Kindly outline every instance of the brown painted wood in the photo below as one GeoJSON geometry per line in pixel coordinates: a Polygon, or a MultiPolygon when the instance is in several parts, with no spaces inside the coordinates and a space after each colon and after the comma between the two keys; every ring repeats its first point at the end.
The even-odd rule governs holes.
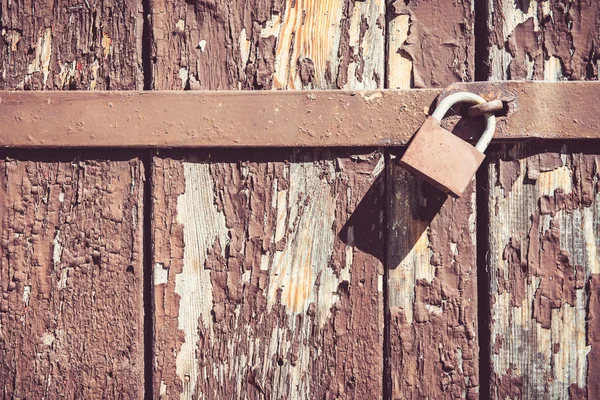
{"type": "Polygon", "coordinates": [[[449,198],[397,164],[397,158],[393,157],[388,178],[388,238],[387,264],[389,269],[390,361],[392,398],[477,398],[479,383],[477,305],[476,237],[475,214],[476,207],[474,181],[460,200],[449,198]]]}
{"type": "Polygon", "coordinates": [[[152,0],[153,57],[155,61],[153,72],[155,89],[350,89],[371,89],[383,87],[384,59],[385,9],[384,0],[361,2],[346,0],[274,0],[193,2],[181,0],[152,0]]]}
{"type": "Polygon", "coordinates": [[[594,80],[598,78],[598,64],[600,57],[600,49],[597,39],[600,28],[598,16],[600,12],[600,3],[594,0],[584,0],[573,3],[556,0],[535,2],[504,0],[489,0],[487,4],[488,53],[485,62],[487,76],[492,80],[508,79],[517,80],[594,80]]]}
{"type": "Polygon", "coordinates": [[[76,89],[80,90],[143,89],[141,46],[143,22],[140,2],[132,0],[121,1],[107,0],[101,2],[90,0],[73,1],[63,0],[44,2],[33,0],[18,1],[2,0],[0,4],[0,89],[7,90],[19,89],[34,90],[59,90],[76,89]]]}
{"type": "MultiPolygon", "coordinates": [[[[152,181],[154,202],[153,220],[156,359],[154,395],[169,398],[377,398],[382,396],[383,344],[383,254],[382,229],[383,185],[376,183],[384,168],[383,152],[370,150],[357,152],[304,150],[260,152],[225,150],[187,154],[181,158],[165,156],[155,157],[152,181]]],[[[357,2],[351,1],[215,2],[155,1],[152,7],[152,28],[155,52],[154,83],[155,89],[377,89],[383,87],[385,14],[383,1],[357,2]]],[[[268,107],[266,112],[286,112],[291,121],[267,118],[259,111],[260,120],[281,121],[269,128],[270,144],[286,145],[283,136],[297,144],[314,134],[317,146],[327,140],[328,130],[312,129],[324,109],[321,105],[340,93],[304,92],[298,108],[268,107]],[[309,124],[296,125],[288,136],[284,131],[301,115],[309,124]]],[[[247,97],[242,106],[231,109],[231,117],[247,110],[247,117],[230,132],[243,141],[245,127],[254,128],[254,99],[295,96],[271,92],[247,97]]],[[[371,100],[360,94],[347,101],[369,105],[371,100]]],[[[331,144],[344,128],[332,126],[331,144]]]]}
{"type": "MultiPolygon", "coordinates": [[[[489,236],[490,325],[491,399],[509,397],[562,399],[573,398],[598,398],[599,394],[596,374],[598,369],[597,318],[597,208],[597,157],[594,153],[595,144],[580,145],[563,141],[558,143],[534,141],[526,144],[503,146],[493,157],[489,169],[489,236]]],[[[493,80],[507,79],[572,80],[597,79],[600,50],[596,39],[600,30],[598,2],[589,0],[574,3],[554,1],[516,3],[508,0],[489,1],[488,18],[488,76],[493,80]]],[[[579,130],[579,120],[570,118],[566,109],[562,116],[564,123],[570,123],[575,136],[579,130]]],[[[540,103],[546,97],[542,97],[531,106],[544,110],[540,103]]],[[[582,121],[587,122],[594,113],[591,109],[582,121]]]]}
{"type": "MultiPolygon", "coordinates": [[[[399,152],[393,151],[386,178],[387,198],[387,258],[388,282],[389,358],[387,362],[389,387],[387,396],[392,399],[441,398],[477,398],[479,389],[477,298],[475,195],[474,179],[459,200],[446,197],[398,164],[399,152]]],[[[445,86],[457,81],[467,81],[473,79],[473,18],[471,2],[397,2],[390,5],[388,85],[394,88],[445,86]],[[442,45],[451,42],[452,46],[442,45]]]]}
{"type": "Polygon", "coordinates": [[[590,145],[534,142],[506,146],[493,157],[489,170],[489,259],[491,307],[491,324],[492,398],[512,397],[565,399],[572,398],[598,398],[596,361],[599,349],[597,320],[598,242],[598,163],[600,156],[589,152],[590,145]]]}
{"type": "Polygon", "coordinates": [[[144,390],[143,299],[142,231],[143,211],[143,168],[138,158],[115,161],[68,158],[58,161],[38,159],[29,154],[22,158],[3,158],[0,162],[0,212],[2,220],[2,238],[0,270],[0,385],[3,395],[9,398],[121,398],[142,399],[144,390]]]}
{"type": "MultiPolygon", "coordinates": [[[[394,146],[406,144],[423,123],[439,98],[458,91],[471,91],[490,99],[501,99],[506,105],[506,115],[498,115],[495,140],[516,140],[526,138],[571,139],[598,138],[600,130],[600,116],[594,110],[600,99],[600,82],[510,82],[484,83],[454,83],[445,90],[435,89],[380,91],[221,91],[183,92],[0,92],[0,147],[184,147],[188,148],[211,147],[317,147],[394,146]],[[17,136],[12,132],[27,132],[17,136]]],[[[475,140],[483,129],[481,119],[460,118],[460,114],[444,119],[444,126],[462,138],[475,140]]]]}
{"type": "Polygon", "coordinates": [[[387,80],[389,88],[406,88],[411,87],[420,88],[443,87],[455,82],[468,82],[474,80],[474,22],[473,1],[454,2],[445,0],[435,1],[430,0],[414,2],[413,1],[389,1],[387,7],[388,37],[388,63],[387,80]]]}
{"type": "Polygon", "coordinates": [[[383,285],[381,215],[383,188],[379,175],[383,172],[383,155],[378,152],[354,155],[324,151],[264,153],[253,152],[189,156],[182,159],[156,158],[153,179],[154,204],[161,204],[154,210],[154,275],[157,367],[155,374],[155,394],[169,398],[203,396],[209,398],[363,398],[380,397],[382,377],[383,285]]]}
{"type": "MultiPolygon", "coordinates": [[[[0,264],[0,390],[6,398],[123,398],[140,399],[144,397],[143,250],[143,167],[136,155],[107,158],[100,154],[64,153],[18,153],[3,153],[0,163],[0,213],[2,220],[2,239],[0,264]]],[[[143,88],[141,47],[142,25],[141,1],[21,1],[1,0],[0,5],[0,90],[44,90],[47,96],[49,90],[130,90],[143,88]]],[[[25,126],[16,127],[2,126],[2,132],[13,137],[25,137],[32,132],[25,126]]],[[[25,110],[22,103],[16,110],[3,109],[0,113],[17,121],[25,110]]],[[[49,117],[36,131],[46,135],[52,124],[49,117]]],[[[78,119],[84,119],[98,111],[78,109],[78,119]]],[[[71,146],[79,141],[71,135],[71,146]]]]}

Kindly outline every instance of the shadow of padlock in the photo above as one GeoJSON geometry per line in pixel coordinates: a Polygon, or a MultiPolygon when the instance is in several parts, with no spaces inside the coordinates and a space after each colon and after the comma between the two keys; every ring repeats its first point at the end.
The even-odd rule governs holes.
{"type": "Polygon", "coordinates": [[[435,187],[456,197],[460,197],[470,182],[485,158],[484,152],[493,138],[496,124],[495,116],[490,113],[485,114],[486,122],[486,128],[475,146],[471,145],[440,126],[441,120],[452,106],[458,103],[470,103],[479,104],[486,103],[485,99],[473,93],[465,92],[459,92],[450,95],[442,100],[432,115],[428,117],[422,126],[413,137],[399,163],[435,187]]]}

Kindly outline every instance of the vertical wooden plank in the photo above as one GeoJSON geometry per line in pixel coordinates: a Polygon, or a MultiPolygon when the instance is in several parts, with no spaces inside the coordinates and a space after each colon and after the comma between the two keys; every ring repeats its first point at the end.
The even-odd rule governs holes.
{"type": "MultiPolygon", "coordinates": [[[[597,355],[595,320],[597,298],[596,260],[598,256],[595,248],[598,235],[595,220],[596,173],[594,155],[582,154],[580,147],[556,145],[537,141],[519,146],[503,146],[489,166],[489,230],[490,321],[491,397],[558,398],[598,398],[598,390],[595,377],[597,355]]],[[[566,80],[597,79],[600,48],[598,44],[600,4],[596,1],[566,2],[561,1],[519,2],[495,0],[488,3],[488,75],[491,80],[507,79],[566,80]]]]}
{"type": "Polygon", "coordinates": [[[477,294],[475,197],[474,181],[461,199],[448,198],[396,164],[393,156],[390,166],[388,204],[388,248],[387,263],[389,270],[390,358],[392,398],[477,398],[479,381],[478,367],[477,294]]]}
{"type": "Polygon", "coordinates": [[[529,1],[489,0],[487,17],[488,31],[487,37],[489,44],[487,58],[488,75],[491,80],[512,79],[518,80],[531,79],[557,80],[568,79],[578,80],[589,79],[597,79],[600,56],[600,45],[597,40],[600,32],[600,3],[594,0],[584,0],[575,2],[559,0],[529,1]]]}
{"type": "MultiPolygon", "coordinates": [[[[447,198],[397,164],[396,152],[392,152],[386,187],[387,194],[388,246],[387,250],[389,325],[389,358],[388,362],[390,385],[387,396],[394,399],[405,398],[477,398],[479,390],[477,300],[475,193],[475,182],[459,200],[447,198]]],[[[474,77],[473,30],[473,2],[443,1],[406,2],[395,1],[388,6],[388,87],[395,88],[445,86],[456,81],[469,81],[474,77]]]]}
{"type": "Polygon", "coordinates": [[[152,19],[154,70],[154,87],[158,89],[309,89],[341,88],[348,89],[372,89],[383,87],[385,12],[384,0],[357,2],[350,0],[275,0],[193,2],[181,0],[152,0],[152,19]]]}
{"type": "Polygon", "coordinates": [[[0,267],[0,390],[6,398],[142,398],[144,392],[143,379],[144,372],[142,279],[143,168],[138,158],[115,161],[85,161],[74,159],[52,161],[5,158],[0,161],[0,213],[2,217],[2,235],[0,267]]]}
{"type": "Polygon", "coordinates": [[[192,156],[182,159],[156,157],[153,172],[153,192],[155,208],[154,217],[154,274],[156,313],[156,395],[168,398],[373,398],[381,397],[383,308],[382,294],[383,267],[380,261],[383,251],[382,223],[383,187],[379,178],[385,164],[380,152],[351,156],[338,152],[305,151],[274,153],[238,152],[225,157],[214,154],[200,158],[192,156]]]}
{"type": "MultiPolygon", "coordinates": [[[[374,182],[383,170],[383,154],[378,151],[353,156],[345,153],[305,150],[298,152],[243,153],[214,152],[207,156],[156,157],[153,172],[153,194],[156,206],[153,213],[156,362],[154,388],[156,396],[171,398],[262,398],[369,398],[381,396],[383,360],[383,281],[381,216],[383,188],[374,182]]],[[[349,0],[318,1],[306,0],[275,1],[196,2],[155,0],[151,3],[155,89],[375,89],[383,86],[385,13],[384,0],[357,2],[349,0]]]]}
{"type": "Polygon", "coordinates": [[[598,398],[594,357],[598,354],[596,319],[598,296],[598,209],[598,155],[585,153],[586,146],[536,142],[507,146],[497,154],[489,170],[490,204],[489,264],[492,313],[491,328],[492,398],[510,397],[567,399],[572,398],[598,398]]]}
{"type": "Polygon", "coordinates": [[[405,170],[393,163],[390,179],[390,229],[388,258],[390,303],[392,393],[394,398],[477,398],[478,384],[477,291],[475,219],[475,195],[474,183],[460,200],[447,198],[417,179],[405,170]]]}
{"type": "MultiPolygon", "coordinates": [[[[17,158],[4,157],[0,162],[2,235],[0,275],[0,390],[6,398],[141,398],[144,394],[143,275],[143,167],[138,157],[111,159],[84,159],[71,154],[58,160],[32,152],[22,154],[17,158]]],[[[140,1],[22,1],[0,0],[0,90],[81,90],[141,89],[143,85],[141,43],[143,25],[140,1]]]]}
{"type": "Polygon", "coordinates": [[[388,61],[387,80],[389,88],[408,88],[443,87],[458,81],[472,81],[474,77],[474,14],[472,1],[427,0],[415,2],[405,1],[389,1],[387,8],[388,34],[388,61]]]}
{"type": "Polygon", "coordinates": [[[73,1],[63,0],[41,2],[34,0],[17,1],[11,0],[0,0],[0,89],[57,90],[75,89],[82,90],[143,89],[141,42],[143,25],[141,1],[133,0],[122,1],[106,0],[100,2],[92,0],[73,1]]]}

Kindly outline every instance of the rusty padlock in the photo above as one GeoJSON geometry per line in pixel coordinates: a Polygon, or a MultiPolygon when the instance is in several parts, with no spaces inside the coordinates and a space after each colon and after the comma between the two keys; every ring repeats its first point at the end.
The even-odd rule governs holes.
{"type": "Polygon", "coordinates": [[[457,92],[443,99],[431,116],[429,116],[413,138],[400,160],[400,164],[444,192],[460,197],[472,179],[485,157],[483,153],[493,138],[496,124],[495,116],[490,113],[485,114],[486,122],[486,128],[478,142],[474,147],[440,126],[441,120],[452,106],[458,103],[470,103],[481,104],[487,101],[474,93],[464,92],[457,92]]]}

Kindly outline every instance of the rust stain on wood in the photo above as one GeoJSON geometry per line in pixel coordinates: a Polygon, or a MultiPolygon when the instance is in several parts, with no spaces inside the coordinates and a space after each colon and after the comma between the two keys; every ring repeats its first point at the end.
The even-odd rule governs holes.
{"type": "Polygon", "coordinates": [[[0,199],[2,219],[2,236],[0,274],[0,382],[3,394],[11,398],[27,398],[33,395],[45,398],[79,397],[94,398],[111,397],[142,398],[144,392],[143,375],[144,367],[142,289],[144,275],[142,265],[143,166],[138,159],[119,161],[91,161],[75,159],[55,162],[33,161],[7,158],[0,161],[0,199]]]}
{"type": "Polygon", "coordinates": [[[330,397],[365,398],[381,392],[383,303],[382,299],[383,271],[380,262],[382,247],[379,215],[365,201],[378,203],[383,193],[381,184],[371,188],[382,170],[384,157],[378,152],[352,156],[317,151],[287,153],[284,161],[270,161],[259,153],[236,162],[215,154],[206,157],[185,159],[155,158],[153,197],[165,204],[155,216],[155,262],[156,342],[157,372],[154,384],[156,393],[168,398],[264,396],[269,398],[288,397],[295,398],[330,397]]]}

